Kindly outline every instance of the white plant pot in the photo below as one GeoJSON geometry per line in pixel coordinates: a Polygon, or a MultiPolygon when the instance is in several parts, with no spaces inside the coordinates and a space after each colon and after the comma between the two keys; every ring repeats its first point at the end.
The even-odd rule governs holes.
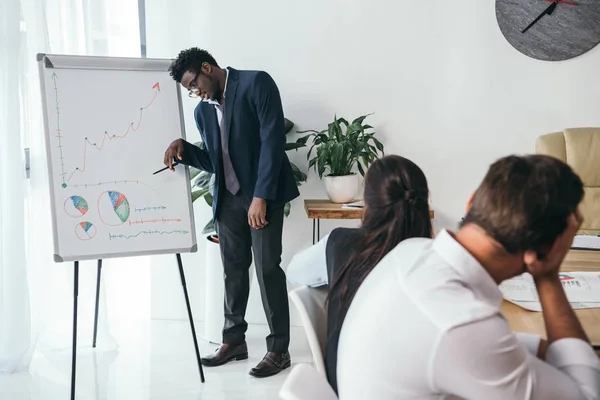
{"type": "Polygon", "coordinates": [[[207,237],[205,256],[205,269],[206,273],[205,292],[205,339],[211,342],[219,344],[222,342],[222,332],[224,324],[224,271],[220,251],[219,244],[213,241],[211,236],[207,237]]]}
{"type": "Polygon", "coordinates": [[[330,200],[335,203],[347,203],[352,201],[358,194],[358,183],[357,174],[341,176],[328,176],[324,177],[325,186],[327,194],[330,200]]]}

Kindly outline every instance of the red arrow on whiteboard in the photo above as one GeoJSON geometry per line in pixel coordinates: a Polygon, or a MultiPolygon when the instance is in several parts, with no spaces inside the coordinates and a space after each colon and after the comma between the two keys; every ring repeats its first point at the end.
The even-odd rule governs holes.
{"type": "Polygon", "coordinates": [[[160,91],[160,86],[159,82],[156,82],[152,87],[154,89],[158,89],[156,90],[160,91]]]}

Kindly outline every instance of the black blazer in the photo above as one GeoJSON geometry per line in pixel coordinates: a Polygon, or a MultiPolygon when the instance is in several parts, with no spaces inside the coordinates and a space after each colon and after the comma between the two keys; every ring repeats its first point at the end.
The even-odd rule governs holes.
{"type": "MultiPolygon", "coordinates": [[[[285,203],[299,196],[298,190],[290,163],[285,151],[286,136],[284,115],[279,91],[272,77],[264,71],[245,71],[229,68],[226,90],[225,111],[226,134],[228,135],[229,151],[234,170],[239,182],[241,192],[250,199],[257,197],[278,203],[285,203]]],[[[220,132],[215,106],[207,102],[200,101],[195,110],[195,118],[198,129],[205,144],[206,151],[185,141],[182,163],[216,174],[213,208],[213,217],[218,218],[220,193],[225,190],[220,132]]]]}

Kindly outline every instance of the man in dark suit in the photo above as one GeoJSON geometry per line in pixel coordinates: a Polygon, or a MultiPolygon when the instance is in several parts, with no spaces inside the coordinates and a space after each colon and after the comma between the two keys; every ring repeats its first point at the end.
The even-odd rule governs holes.
{"type": "Polygon", "coordinates": [[[299,195],[290,163],[285,152],[285,123],[279,91],[274,81],[268,73],[261,71],[246,71],[230,68],[222,69],[207,51],[196,48],[182,50],[171,66],[171,76],[189,91],[190,97],[201,97],[195,111],[195,120],[206,147],[202,149],[182,140],[174,140],[165,153],[165,164],[172,169],[175,161],[210,172],[216,175],[213,208],[224,269],[225,289],[223,343],[215,353],[202,359],[203,366],[218,366],[233,360],[247,359],[248,353],[245,337],[247,324],[244,318],[249,294],[249,270],[253,253],[262,300],[270,330],[267,340],[267,353],[259,364],[249,372],[256,377],[271,376],[290,366],[291,360],[288,350],[290,323],[285,272],[280,267],[282,247],[282,232],[285,204],[299,195]]]}

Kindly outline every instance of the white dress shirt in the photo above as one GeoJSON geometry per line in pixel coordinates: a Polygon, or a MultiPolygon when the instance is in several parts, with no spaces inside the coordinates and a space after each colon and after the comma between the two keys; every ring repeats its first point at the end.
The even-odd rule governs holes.
{"type": "Polygon", "coordinates": [[[326,250],[329,233],[318,242],[310,247],[295,254],[290,262],[286,271],[286,277],[292,283],[299,285],[305,285],[311,287],[318,287],[328,284],[328,277],[326,257],[326,250]]]}
{"type": "MultiPolygon", "coordinates": [[[[216,100],[210,99],[201,99],[201,101],[214,105],[214,106],[217,116],[219,127],[221,127],[223,118],[223,114],[220,107],[220,103],[216,100]]],[[[225,99],[226,90],[228,81],[228,77],[229,69],[225,67],[226,78],[224,87],[223,92],[223,99],[225,99]]]]}
{"type": "Polygon", "coordinates": [[[445,230],[434,239],[409,239],[402,242],[383,259],[367,277],[357,292],[346,316],[339,341],[337,378],[340,400],[361,399],[449,399],[508,400],[512,399],[551,400],[600,399],[600,361],[588,343],[572,338],[555,341],[547,349],[546,361],[536,358],[540,338],[530,335],[517,335],[511,332],[508,324],[500,311],[502,297],[497,285],[482,266],[445,230]]]}

